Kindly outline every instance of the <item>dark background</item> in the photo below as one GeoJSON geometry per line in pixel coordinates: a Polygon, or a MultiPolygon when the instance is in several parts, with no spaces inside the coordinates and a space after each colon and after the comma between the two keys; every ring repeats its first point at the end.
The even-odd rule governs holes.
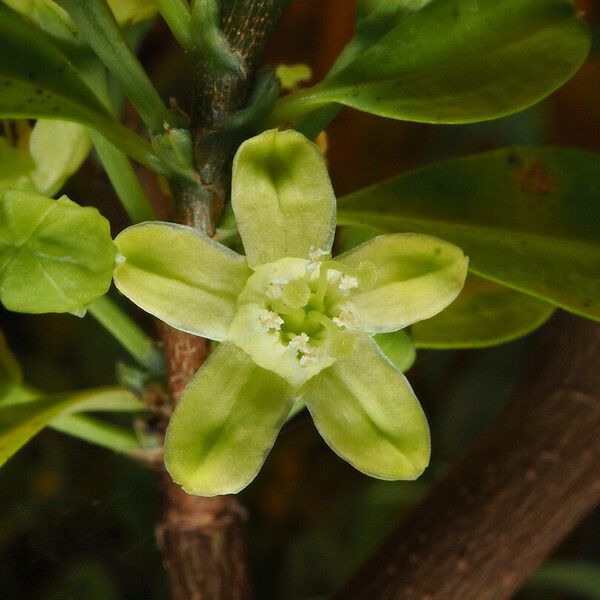
{"type": "MultiPolygon", "coordinates": [[[[259,477],[242,495],[249,512],[249,548],[259,599],[317,599],[339,586],[393,525],[462,452],[503,405],[524,372],[536,340],[535,335],[488,350],[449,352],[421,351],[409,376],[430,420],[433,437],[433,462],[425,477],[414,483],[381,482],[362,476],[330,452],[307,419],[282,434],[259,477]]],[[[124,458],[48,430],[43,432],[0,471],[0,600],[148,600],[168,598],[167,588],[152,530],[157,509],[153,474],[124,458]]],[[[595,31],[595,50],[577,76],[545,102],[521,114],[493,122],[469,126],[431,126],[396,122],[346,110],[330,129],[328,160],[338,196],[432,161],[509,145],[558,145],[600,150],[600,57],[599,48],[600,6],[592,0],[579,3],[595,31]]],[[[0,326],[23,365],[28,383],[50,391],[84,388],[116,382],[115,359],[128,361],[121,349],[91,318],[79,319],[69,316],[24,316],[1,311],[0,326]]],[[[296,0],[287,12],[269,48],[267,62],[308,63],[319,81],[352,33],[353,2],[346,0],[296,0]]],[[[147,36],[140,55],[164,97],[176,96],[184,108],[189,97],[189,70],[184,56],[173,44],[164,26],[157,24],[147,36]]],[[[67,192],[77,203],[98,205],[117,231],[128,223],[92,157],[68,186],[67,192]]],[[[595,511],[557,551],[555,558],[600,562],[600,511],[595,511]]],[[[525,599],[577,598],[566,593],[531,584],[519,596],[525,599]]]]}

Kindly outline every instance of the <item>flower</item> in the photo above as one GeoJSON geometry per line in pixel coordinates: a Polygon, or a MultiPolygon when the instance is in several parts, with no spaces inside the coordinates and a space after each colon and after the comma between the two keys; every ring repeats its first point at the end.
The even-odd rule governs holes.
{"type": "Polygon", "coordinates": [[[232,203],[246,255],[239,255],[192,228],[170,223],[150,222],[128,228],[114,240],[121,255],[113,277],[118,288],[136,304],[174,327],[221,342],[187,386],[169,424],[165,444],[165,462],[170,475],[190,493],[209,496],[240,491],[255,477],[294,403],[304,401],[322,437],[337,454],[363,472],[384,479],[415,479],[428,466],[431,440],[425,415],[405,376],[387,360],[372,338],[374,334],[396,331],[439,312],[459,294],[466,276],[467,259],[459,248],[427,235],[401,234],[379,236],[333,259],[331,254],[335,225],[335,198],[322,156],[316,147],[297,132],[271,130],[243,143],[235,157],[232,178],[232,203]]]}

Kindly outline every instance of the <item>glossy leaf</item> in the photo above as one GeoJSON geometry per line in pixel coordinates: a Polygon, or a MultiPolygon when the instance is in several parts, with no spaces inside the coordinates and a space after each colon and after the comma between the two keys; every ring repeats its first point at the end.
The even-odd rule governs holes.
{"type": "Polygon", "coordinates": [[[291,408],[293,395],[291,387],[279,376],[256,365],[247,354],[232,344],[227,343],[219,345],[187,386],[169,424],[165,442],[165,464],[170,474],[188,493],[205,496],[235,493],[247,486],[257,474],[274,442],[278,432],[291,408]]]}
{"type": "Polygon", "coordinates": [[[541,326],[553,313],[555,308],[547,303],[487,280],[471,275],[457,300],[436,316],[411,326],[411,334],[416,346],[420,348],[475,348],[493,346],[520,338],[541,326]]]}
{"type": "Polygon", "coordinates": [[[67,11],[77,26],[81,34],[120,85],[145,123],[156,133],[162,131],[164,122],[171,123],[168,111],[120,28],[106,0],[55,0],[57,4],[67,11]]]}
{"type": "Polygon", "coordinates": [[[307,258],[311,248],[330,251],[335,228],[335,198],[325,163],[318,148],[297,132],[269,130],[245,142],[238,151],[234,160],[232,183],[232,204],[249,265],[253,267],[285,257],[307,258]]]}
{"type": "Polygon", "coordinates": [[[49,37],[4,4],[0,3],[0,117],[17,118],[41,118],[62,119],[82,123],[96,129],[127,154],[147,166],[156,170],[164,170],[152,152],[150,144],[116,121],[82,80],[73,66],[57,48],[49,37]]]}
{"type": "Polygon", "coordinates": [[[157,14],[157,7],[154,0],[107,0],[110,7],[113,12],[118,23],[122,26],[130,26],[152,18],[157,14]]]}
{"type": "Polygon", "coordinates": [[[468,259],[459,248],[442,240],[427,235],[411,234],[397,234],[377,237],[336,258],[341,263],[357,269],[364,263],[370,263],[374,267],[375,280],[372,286],[360,287],[353,292],[352,303],[358,319],[365,330],[375,333],[396,331],[420,320],[431,317],[442,310],[456,298],[463,286],[467,271],[468,259]]]}
{"type": "Polygon", "coordinates": [[[30,142],[30,152],[36,168],[31,175],[36,191],[43,195],[52,196],[59,190],[67,179],[77,171],[87,156],[91,148],[91,142],[89,134],[86,128],[76,123],[44,119],[37,121],[32,131],[30,142]]]}
{"type": "Polygon", "coordinates": [[[433,123],[465,123],[495,118],[522,110],[550,94],[573,75],[585,59],[590,45],[589,35],[571,0],[436,0],[409,15],[391,10],[385,21],[378,19],[375,27],[359,29],[360,47],[352,51],[348,64],[336,69],[319,85],[282,98],[271,120],[278,123],[293,119],[308,111],[332,103],[338,103],[390,118],[433,123]]]}
{"type": "Polygon", "coordinates": [[[430,436],[426,418],[418,401],[405,377],[382,356],[372,340],[364,336],[358,342],[352,354],[338,360],[335,364],[307,382],[300,391],[320,433],[331,448],[342,458],[359,470],[371,476],[389,480],[406,479],[416,479],[428,465],[430,454],[430,436]]]}
{"type": "Polygon", "coordinates": [[[410,369],[414,363],[416,358],[416,350],[411,338],[405,330],[400,330],[394,332],[379,334],[372,337],[388,360],[400,371],[404,373],[410,369]]]}
{"type": "Polygon", "coordinates": [[[64,196],[57,201],[39,195],[12,190],[6,190],[0,199],[0,298],[5,307],[13,311],[33,313],[80,311],[93,300],[107,292],[110,285],[115,253],[108,222],[95,208],[78,206],[64,196]]]}
{"type": "Polygon", "coordinates": [[[61,188],[64,183],[79,167],[89,152],[91,146],[89,134],[86,128],[78,124],[55,120],[39,119],[31,130],[26,121],[17,122],[16,140],[12,147],[5,137],[0,137],[0,192],[9,187],[25,191],[36,192],[43,195],[52,196],[61,188]]]}
{"type": "Polygon", "coordinates": [[[474,273],[529,294],[578,314],[600,320],[600,209],[597,193],[600,186],[600,155],[576,150],[550,149],[507,149],[441,163],[390,180],[352,194],[338,201],[338,219],[342,224],[373,227],[381,232],[412,231],[436,235],[461,247],[470,258],[469,268],[474,273]]]}
{"type": "Polygon", "coordinates": [[[216,340],[224,339],[235,312],[237,298],[243,288],[250,273],[245,258],[235,253],[192,228],[171,223],[149,222],[127,228],[114,240],[121,255],[120,262],[114,272],[114,280],[118,289],[138,306],[176,328],[216,340]]]}
{"type": "Polygon", "coordinates": [[[120,388],[107,388],[46,398],[0,406],[0,467],[4,463],[44,427],[57,417],[80,411],[122,411],[126,412],[144,410],[143,406],[131,393],[120,388]]]}

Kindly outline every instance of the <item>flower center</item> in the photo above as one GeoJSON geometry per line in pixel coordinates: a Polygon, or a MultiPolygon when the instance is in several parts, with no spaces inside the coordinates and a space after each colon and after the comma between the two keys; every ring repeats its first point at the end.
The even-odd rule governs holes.
{"type": "Polygon", "coordinates": [[[370,263],[365,263],[354,269],[333,260],[321,250],[311,251],[307,259],[287,258],[258,267],[238,299],[238,310],[231,327],[228,338],[252,356],[256,363],[281,375],[296,387],[334,362],[336,358],[351,351],[355,338],[361,327],[352,305],[352,295],[372,283],[374,269],[370,263]]]}

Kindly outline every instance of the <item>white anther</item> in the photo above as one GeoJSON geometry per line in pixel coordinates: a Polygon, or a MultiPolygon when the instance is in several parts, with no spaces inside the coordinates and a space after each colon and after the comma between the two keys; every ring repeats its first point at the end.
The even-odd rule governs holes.
{"type": "Polygon", "coordinates": [[[304,354],[309,353],[310,349],[308,343],[310,339],[306,333],[302,333],[295,336],[289,341],[288,347],[296,351],[300,352],[304,354]]]}
{"type": "Polygon", "coordinates": [[[339,316],[331,319],[334,324],[341,328],[352,329],[358,327],[358,320],[355,314],[349,311],[345,310],[341,312],[339,316]]]}
{"type": "Polygon", "coordinates": [[[307,367],[316,364],[319,360],[319,353],[317,348],[309,347],[307,352],[303,353],[302,357],[300,359],[299,363],[301,367],[307,367]]]}
{"type": "Polygon", "coordinates": [[[272,311],[267,311],[259,317],[259,323],[265,330],[269,331],[274,330],[280,332],[281,326],[284,322],[282,318],[276,313],[272,311]]]}
{"type": "Polygon", "coordinates": [[[321,249],[316,249],[312,245],[309,250],[308,256],[308,260],[307,271],[314,271],[318,268],[322,258],[329,255],[329,253],[321,249]]]}
{"type": "Polygon", "coordinates": [[[358,278],[347,275],[343,275],[340,279],[339,288],[343,291],[348,291],[358,288],[359,285],[358,278]]]}

